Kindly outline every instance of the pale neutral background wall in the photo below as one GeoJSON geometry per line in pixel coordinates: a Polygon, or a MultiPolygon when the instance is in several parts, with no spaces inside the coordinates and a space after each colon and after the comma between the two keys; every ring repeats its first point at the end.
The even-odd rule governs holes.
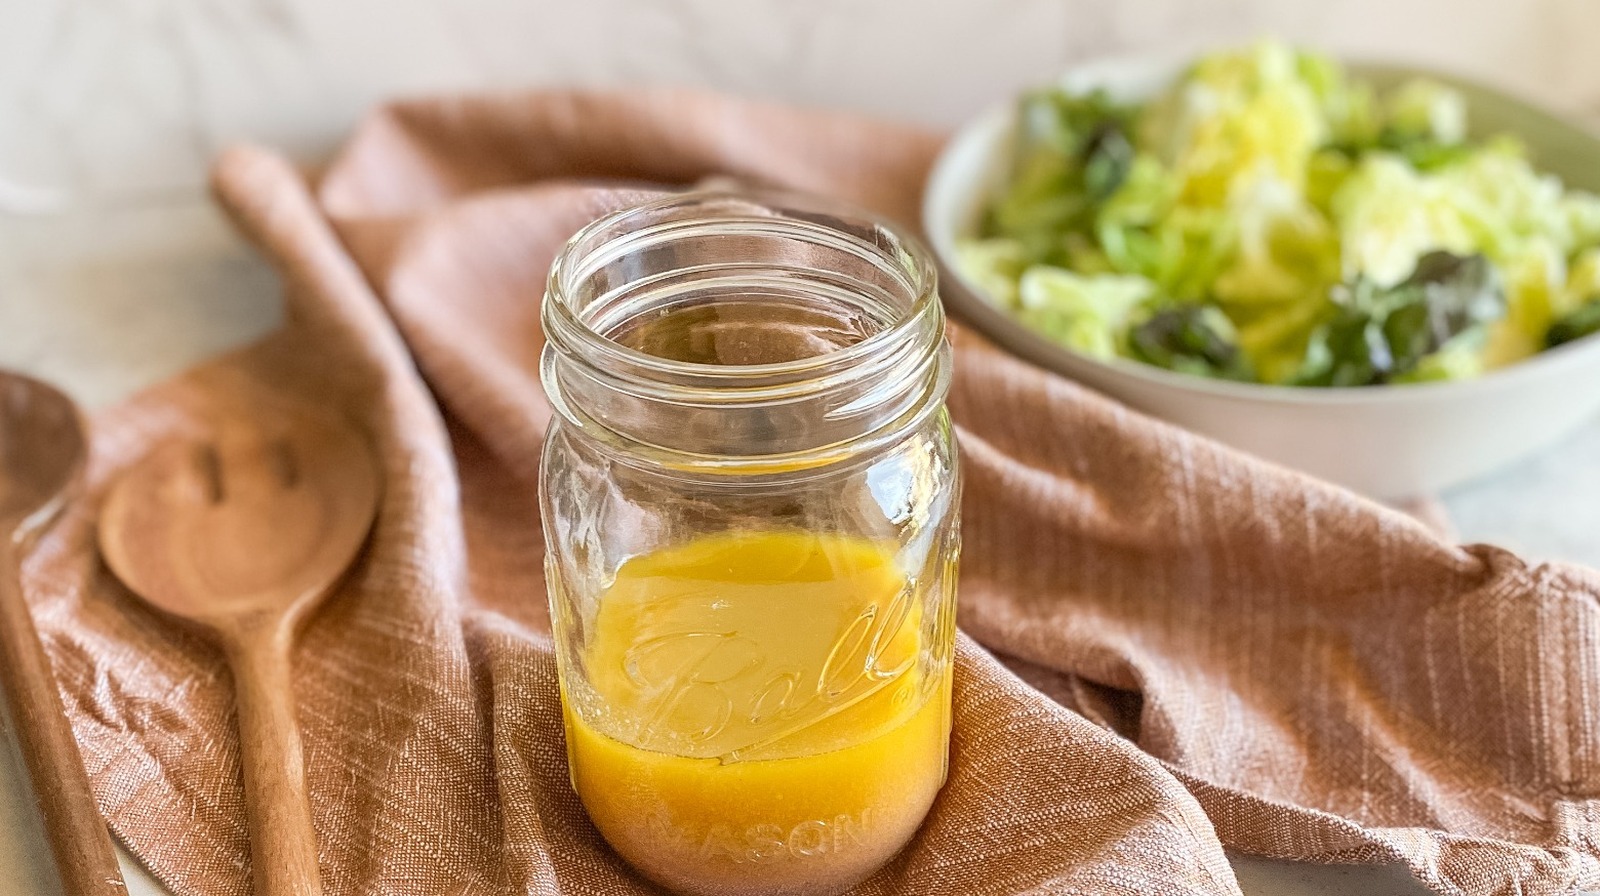
{"type": "Polygon", "coordinates": [[[218,146],[242,136],[271,141],[308,159],[326,151],[363,108],[389,95],[545,83],[621,84],[647,81],[702,85],[948,125],[1020,84],[1045,79],[1073,60],[1125,51],[1182,50],[1270,33],[1346,51],[1438,63],[1514,87],[1565,109],[1600,113],[1600,0],[525,0],[0,0],[0,172],[14,180],[70,187],[79,195],[158,197],[193,187],[218,146]]]}

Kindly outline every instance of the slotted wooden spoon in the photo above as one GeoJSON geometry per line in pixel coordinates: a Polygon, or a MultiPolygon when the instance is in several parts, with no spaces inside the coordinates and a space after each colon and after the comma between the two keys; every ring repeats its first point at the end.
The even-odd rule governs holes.
{"type": "Polygon", "coordinates": [[[214,439],[173,443],[157,450],[125,474],[106,499],[98,532],[107,564],[135,592],[157,608],[193,624],[221,647],[230,665],[235,687],[255,889],[258,896],[317,896],[322,890],[291,681],[291,649],[302,622],[353,561],[371,527],[378,501],[378,471],[362,437],[343,423],[309,413],[270,423],[242,421],[219,426],[214,439]]]}
{"type": "Polygon", "coordinates": [[[48,658],[40,642],[20,586],[20,559],[30,540],[45,528],[78,487],[87,455],[85,431],[75,404],[56,388],[21,375],[0,371],[0,677],[63,887],[70,896],[102,896],[127,892],[109,833],[97,809],[77,745],[64,712],[48,658]]]}

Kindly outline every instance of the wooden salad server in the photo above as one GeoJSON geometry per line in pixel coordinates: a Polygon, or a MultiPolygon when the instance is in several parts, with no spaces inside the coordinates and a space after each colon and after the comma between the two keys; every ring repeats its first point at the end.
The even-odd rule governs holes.
{"type": "Polygon", "coordinates": [[[88,452],[83,420],[73,401],[52,386],[21,375],[0,371],[0,688],[4,691],[65,893],[92,896],[127,893],[113,844],[99,811],[50,666],[21,589],[19,561],[30,543],[53,519],[79,487],[88,452]]]}
{"type": "Polygon", "coordinates": [[[292,689],[291,655],[301,624],[353,562],[373,523],[379,499],[379,473],[363,436],[341,421],[306,411],[264,420],[238,420],[219,426],[211,439],[168,443],[129,470],[113,488],[103,509],[99,529],[101,551],[115,575],[153,606],[190,623],[220,646],[231,668],[235,688],[255,892],[261,896],[316,896],[322,892],[317,850],[292,689]]]}

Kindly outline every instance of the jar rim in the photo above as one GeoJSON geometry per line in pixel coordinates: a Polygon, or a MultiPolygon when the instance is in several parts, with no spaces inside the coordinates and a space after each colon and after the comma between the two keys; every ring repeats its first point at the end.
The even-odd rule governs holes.
{"type": "Polygon", "coordinates": [[[814,463],[832,464],[856,451],[877,450],[941,409],[949,385],[951,358],[933,258],[913,235],[876,214],[822,197],[766,189],[692,191],[672,194],[603,215],[574,234],[551,264],[543,310],[545,340],[540,377],[558,417],[622,454],[661,465],[756,473],[778,466],[797,474],[814,463]],[[633,320],[646,320],[661,295],[670,299],[678,285],[738,281],[752,274],[791,277],[866,313],[874,323],[858,340],[792,359],[760,364],[701,363],[654,354],[615,337],[633,320]],[[667,253],[664,267],[635,263],[673,245],[702,246],[725,237],[753,237],[769,243],[808,247],[822,254],[775,263],[727,244],[698,260],[667,253]]]}
{"type": "MultiPolygon", "coordinates": [[[[848,202],[779,188],[689,190],[672,194],[607,213],[579,229],[555,255],[547,280],[545,312],[563,333],[546,326],[546,340],[554,336],[566,344],[575,336],[607,360],[617,360],[658,374],[735,381],[753,378],[769,378],[787,381],[799,377],[810,379],[830,366],[847,366],[883,351],[883,347],[910,338],[931,305],[939,304],[936,263],[928,249],[887,218],[848,202]],[[771,363],[732,365],[699,363],[666,358],[625,345],[597,329],[568,303],[579,282],[605,259],[578,251],[587,241],[630,218],[648,216],[673,209],[705,205],[718,201],[752,203],[782,212],[806,212],[834,217],[849,216],[889,237],[901,258],[894,266],[912,297],[911,303],[887,326],[850,345],[814,355],[771,363]]],[[[755,225],[776,223],[791,231],[807,230],[809,236],[832,243],[870,249],[882,260],[896,255],[858,239],[840,236],[837,229],[791,217],[726,216],[708,222],[718,225],[755,225]]],[[[609,245],[615,255],[628,250],[626,244],[664,235],[678,223],[709,223],[702,221],[659,224],[596,243],[595,249],[609,245]]]]}

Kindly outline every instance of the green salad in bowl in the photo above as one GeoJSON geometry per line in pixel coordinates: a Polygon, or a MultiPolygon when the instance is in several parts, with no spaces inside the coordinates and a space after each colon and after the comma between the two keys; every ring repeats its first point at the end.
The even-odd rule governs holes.
{"type": "Polygon", "coordinates": [[[1380,91],[1321,55],[1266,41],[1250,48],[1204,56],[1146,102],[1121,103],[1102,90],[1043,89],[1020,98],[1008,174],[982,213],[975,233],[956,244],[955,266],[991,300],[1045,338],[1095,359],[1128,358],[1171,370],[1221,379],[1295,386],[1354,386],[1470,378],[1600,330],[1600,196],[1565,188],[1558,178],[1538,171],[1514,136],[1469,137],[1467,102],[1456,88],[1420,77],[1380,91]]]}

